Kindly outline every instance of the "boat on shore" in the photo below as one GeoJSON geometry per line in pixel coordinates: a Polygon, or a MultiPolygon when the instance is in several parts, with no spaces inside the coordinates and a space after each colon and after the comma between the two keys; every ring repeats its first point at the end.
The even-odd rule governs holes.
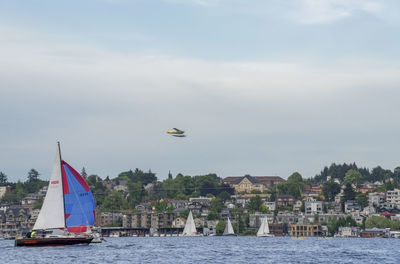
{"type": "Polygon", "coordinates": [[[61,158],[60,144],[58,142],[56,157],[49,183],[49,186],[40,212],[32,230],[23,236],[17,236],[15,239],[15,246],[58,246],[78,244],[89,244],[93,239],[93,234],[91,230],[94,224],[95,216],[95,205],[92,193],[84,178],[80,174],[61,158]]]}

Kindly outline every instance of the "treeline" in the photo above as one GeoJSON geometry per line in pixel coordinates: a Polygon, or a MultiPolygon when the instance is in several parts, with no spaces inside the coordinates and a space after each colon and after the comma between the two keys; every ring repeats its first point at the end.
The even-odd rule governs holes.
{"type": "MultiPolygon", "coordinates": [[[[31,169],[28,173],[26,181],[23,182],[19,181],[15,183],[8,181],[8,177],[2,172],[0,172],[0,186],[9,186],[11,190],[10,192],[6,192],[6,194],[1,198],[0,202],[5,203],[15,204],[20,203],[22,199],[28,195],[28,194],[37,192],[43,187],[48,185],[48,181],[46,181],[39,179],[40,174],[37,170],[31,169]]],[[[40,208],[42,202],[40,201],[34,206],[40,208]]]]}
{"type": "Polygon", "coordinates": [[[311,179],[314,183],[318,183],[325,182],[328,176],[334,179],[338,179],[343,182],[346,174],[350,170],[355,170],[359,172],[361,176],[358,183],[371,182],[382,181],[384,182],[390,179],[392,179],[398,183],[400,180],[400,166],[396,168],[392,171],[388,169],[383,169],[382,167],[378,166],[372,169],[371,171],[367,168],[359,168],[355,163],[349,164],[343,163],[345,164],[338,164],[333,163],[329,167],[325,166],[323,170],[313,178],[311,179]]]}
{"type": "Polygon", "coordinates": [[[134,210],[135,206],[144,201],[158,200],[166,198],[186,200],[191,197],[207,196],[220,197],[224,198],[233,194],[235,190],[227,185],[221,183],[221,179],[215,174],[211,174],[195,176],[191,176],[179,174],[174,178],[169,172],[168,178],[160,182],[152,171],[145,172],[139,169],[133,171],[131,170],[120,173],[116,178],[112,179],[107,178],[103,181],[98,175],[91,175],[87,177],[87,181],[91,188],[96,200],[97,206],[100,210],[109,211],[134,210]],[[114,186],[122,183],[127,188],[126,192],[116,191],[111,191],[107,186],[114,186]]]}

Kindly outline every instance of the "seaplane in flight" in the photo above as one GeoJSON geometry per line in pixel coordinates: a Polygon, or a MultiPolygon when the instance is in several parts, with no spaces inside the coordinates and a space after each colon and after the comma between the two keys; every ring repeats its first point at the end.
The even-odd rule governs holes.
{"type": "Polygon", "coordinates": [[[171,129],[169,129],[167,130],[167,134],[169,134],[175,137],[186,137],[185,133],[184,135],[185,131],[175,128],[171,129]]]}

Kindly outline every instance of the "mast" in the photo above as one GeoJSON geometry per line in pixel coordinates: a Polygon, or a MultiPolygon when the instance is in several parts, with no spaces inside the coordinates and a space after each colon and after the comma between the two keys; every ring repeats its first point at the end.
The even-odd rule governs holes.
{"type": "Polygon", "coordinates": [[[65,205],[64,188],[64,179],[63,174],[62,161],[61,154],[60,143],[61,142],[57,141],[58,147],[59,156],[60,164],[61,179],[62,189],[63,204],[63,208],[64,214],[63,212],[64,223],[64,227],[67,228],[65,214],[65,205]]]}

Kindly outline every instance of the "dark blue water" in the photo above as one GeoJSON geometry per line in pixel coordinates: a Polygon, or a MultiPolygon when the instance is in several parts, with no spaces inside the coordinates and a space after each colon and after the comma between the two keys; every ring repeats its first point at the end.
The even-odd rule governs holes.
{"type": "Polygon", "coordinates": [[[84,246],[47,247],[43,248],[14,247],[13,240],[6,240],[0,241],[0,263],[83,263],[88,264],[110,263],[114,264],[121,263],[400,263],[400,239],[352,239],[336,238],[328,240],[319,238],[293,239],[288,237],[280,238],[233,237],[128,237],[124,238],[107,238],[106,242],[84,246]]]}

